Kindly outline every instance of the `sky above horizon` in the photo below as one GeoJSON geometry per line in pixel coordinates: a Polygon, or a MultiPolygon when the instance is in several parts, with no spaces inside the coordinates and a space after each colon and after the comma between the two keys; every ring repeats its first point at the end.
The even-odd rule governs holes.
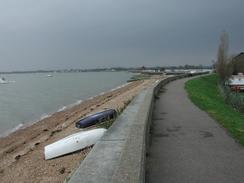
{"type": "Polygon", "coordinates": [[[226,31],[229,35],[230,54],[235,54],[244,51],[244,12],[243,10],[244,4],[243,0],[132,0],[44,0],[40,1],[26,0],[10,0],[6,1],[0,0],[0,71],[27,70],[47,69],[90,68],[112,67],[163,66],[192,64],[195,65],[212,65],[212,60],[216,59],[218,45],[221,32],[226,31]]]}

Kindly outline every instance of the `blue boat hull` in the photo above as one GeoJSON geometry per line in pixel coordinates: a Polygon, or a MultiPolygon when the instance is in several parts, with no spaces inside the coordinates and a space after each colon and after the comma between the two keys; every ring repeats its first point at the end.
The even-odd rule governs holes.
{"type": "Polygon", "coordinates": [[[114,120],[117,116],[117,111],[113,109],[108,109],[110,110],[107,110],[100,112],[97,113],[86,117],[81,119],[77,122],[76,122],[75,126],[78,128],[84,128],[95,125],[95,124],[100,123],[111,120],[114,120]]]}

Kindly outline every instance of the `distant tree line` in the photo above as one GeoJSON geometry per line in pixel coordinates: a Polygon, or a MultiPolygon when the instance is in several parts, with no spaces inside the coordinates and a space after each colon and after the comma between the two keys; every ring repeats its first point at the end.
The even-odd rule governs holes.
{"type": "Polygon", "coordinates": [[[185,64],[187,65],[173,66],[168,66],[164,68],[167,69],[212,69],[212,66],[206,66],[199,64],[201,65],[191,65],[185,64]]]}

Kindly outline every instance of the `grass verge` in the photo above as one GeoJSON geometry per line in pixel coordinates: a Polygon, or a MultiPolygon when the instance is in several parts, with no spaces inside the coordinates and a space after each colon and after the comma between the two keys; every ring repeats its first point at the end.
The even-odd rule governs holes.
{"type": "Polygon", "coordinates": [[[152,77],[150,75],[146,74],[136,74],[138,75],[134,75],[126,82],[131,82],[135,81],[142,80],[150,79],[152,77]]]}
{"type": "Polygon", "coordinates": [[[217,75],[213,74],[211,75],[205,76],[193,79],[186,82],[185,87],[185,88],[188,93],[188,95],[192,102],[201,109],[205,111],[213,118],[217,121],[224,127],[226,128],[231,135],[232,136],[243,145],[244,145],[244,116],[229,105],[225,103],[224,99],[220,93],[219,91],[218,84],[218,79],[217,75]]]}

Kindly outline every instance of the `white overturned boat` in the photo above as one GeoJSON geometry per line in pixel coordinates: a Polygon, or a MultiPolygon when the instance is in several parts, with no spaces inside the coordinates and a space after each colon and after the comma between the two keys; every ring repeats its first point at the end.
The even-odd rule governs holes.
{"type": "Polygon", "coordinates": [[[45,146],[44,150],[45,158],[46,160],[50,159],[67,154],[83,149],[86,147],[88,147],[94,144],[103,136],[106,131],[106,129],[100,128],[98,129],[94,129],[92,130],[79,132],[71,135],[60,140],[49,145],[45,146]]]}

